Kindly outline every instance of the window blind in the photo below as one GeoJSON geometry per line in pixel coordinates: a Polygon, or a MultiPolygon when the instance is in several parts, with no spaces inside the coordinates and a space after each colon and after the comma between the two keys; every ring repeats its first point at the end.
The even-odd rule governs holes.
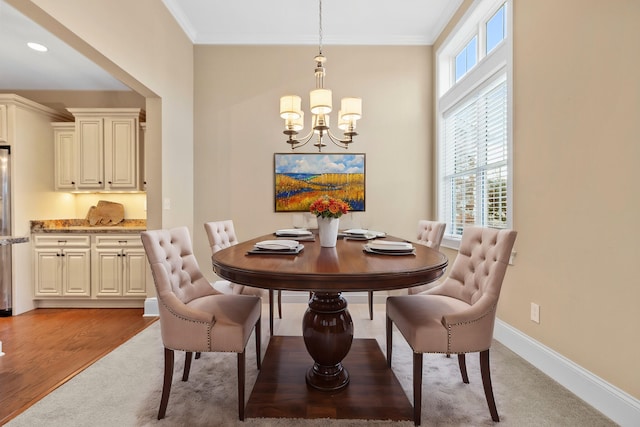
{"type": "Polygon", "coordinates": [[[463,226],[474,225],[507,228],[507,188],[508,176],[507,91],[506,74],[502,73],[486,84],[476,89],[444,113],[444,127],[443,144],[440,153],[440,216],[447,224],[447,234],[461,237],[463,226]]]}

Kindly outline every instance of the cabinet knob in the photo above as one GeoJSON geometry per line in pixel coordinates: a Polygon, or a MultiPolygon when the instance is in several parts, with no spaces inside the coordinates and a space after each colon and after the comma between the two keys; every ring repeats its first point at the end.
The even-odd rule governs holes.
{"type": "Polygon", "coordinates": [[[98,185],[99,183],[101,186],[102,182],[103,181],[98,181],[98,185]]]}
{"type": "Polygon", "coordinates": [[[112,183],[112,181],[108,181],[108,184],[111,185],[112,183]]]}
{"type": "Polygon", "coordinates": [[[71,184],[74,185],[76,184],[75,181],[72,181],[71,184]]]}

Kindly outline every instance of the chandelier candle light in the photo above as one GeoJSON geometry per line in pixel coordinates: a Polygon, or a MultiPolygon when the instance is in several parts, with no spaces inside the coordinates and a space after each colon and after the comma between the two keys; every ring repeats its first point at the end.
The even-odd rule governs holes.
{"type": "Polygon", "coordinates": [[[348,97],[341,100],[341,108],[338,113],[338,128],[343,131],[344,136],[341,140],[330,132],[329,118],[332,108],[332,91],[324,88],[324,78],[326,74],[324,66],[326,59],[322,52],[322,0],[319,0],[319,53],[313,58],[316,63],[315,72],[316,88],[310,92],[310,111],[312,115],[311,125],[312,129],[309,134],[299,139],[295,137],[304,127],[304,113],[301,108],[301,98],[296,95],[287,95],[280,98],[280,115],[285,121],[285,129],[283,133],[288,136],[287,143],[291,145],[292,150],[303,146],[309,142],[315,134],[318,138],[314,144],[320,153],[325,145],[323,139],[326,135],[335,145],[347,149],[356,134],[356,121],[362,117],[362,102],[361,98],[348,97]]]}

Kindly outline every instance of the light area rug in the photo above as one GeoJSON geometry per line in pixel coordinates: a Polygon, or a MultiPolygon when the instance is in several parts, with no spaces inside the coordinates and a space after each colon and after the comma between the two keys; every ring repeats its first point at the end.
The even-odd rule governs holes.
{"type": "MultiPolygon", "coordinates": [[[[202,358],[193,361],[189,382],[181,382],[184,354],[177,351],[173,384],[165,419],[157,420],[163,374],[163,353],[159,321],[153,324],[64,384],[7,424],[8,427],[37,426],[264,426],[282,427],[297,426],[387,426],[410,427],[414,422],[395,422],[383,420],[281,419],[247,419],[242,423],[237,417],[236,354],[203,353],[202,358]]],[[[491,363],[494,392],[501,423],[492,423],[483,392],[477,354],[466,355],[470,384],[462,384],[456,357],[447,358],[442,355],[425,355],[423,385],[422,426],[615,426],[613,422],[500,344],[494,341],[491,352],[491,363]]],[[[354,321],[356,338],[375,337],[384,353],[384,305],[377,306],[373,321],[369,320],[366,304],[353,304],[349,306],[354,321]]],[[[402,336],[395,330],[392,368],[412,403],[412,353],[402,336]]],[[[276,333],[283,335],[300,335],[302,316],[306,307],[302,304],[285,304],[283,319],[276,321],[276,333]]],[[[250,338],[247,349],[246,366],[246,400],[257,378],[254,339],[250,338]]],[[[263,354],[268,343],[268,312],[264,304],[262,332],[263,354]]]]}

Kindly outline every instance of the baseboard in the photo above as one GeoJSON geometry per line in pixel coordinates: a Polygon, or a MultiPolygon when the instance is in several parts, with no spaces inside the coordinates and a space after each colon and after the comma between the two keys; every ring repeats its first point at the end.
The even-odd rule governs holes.
{"type": "Polygon", "coordinates": [[[558,353],[526,335],[504,322],[497,319],[495,325],[494,338],[547,375],[621,426],[637,426],[640,419],[640,401],[632,396],[607,382],[558,353]]]}
{"type": "Polygon", "coordinates": [[[146,298],[145,302],[144,303],[144,312],[143,317],[158,317],[159,315],[159,311],[157,299],[158,298],[154,297],[152,298],[146,298]]]}

